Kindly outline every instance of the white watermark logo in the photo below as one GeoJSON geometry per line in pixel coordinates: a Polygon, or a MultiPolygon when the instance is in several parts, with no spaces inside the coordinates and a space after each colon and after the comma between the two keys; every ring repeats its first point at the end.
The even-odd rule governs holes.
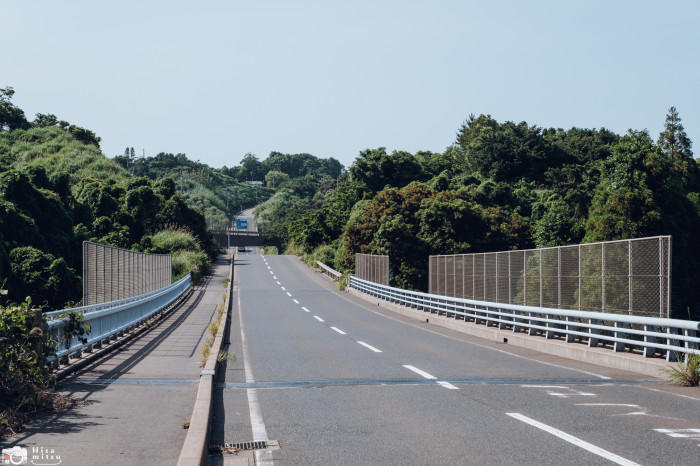
{"type": "Polygon", "coordinates": [[[28,464],[27,462],[28,458],[27,449],[19,446],[13,446],[15,447],[2,449],[2,455],[1,460],[3,465],[23,465],[28,464]]]}
{"type": "Polygon", "coordinates": [[[34,446],[29,449],[19,446],[13,446],[15,447],[2,449],[2,455],[0,458],[0,465],[27,465],[29,464],[37,466],[54,466],[62,464],[61,456],[57,454],[54,448],[39,446],[34,446]]]}

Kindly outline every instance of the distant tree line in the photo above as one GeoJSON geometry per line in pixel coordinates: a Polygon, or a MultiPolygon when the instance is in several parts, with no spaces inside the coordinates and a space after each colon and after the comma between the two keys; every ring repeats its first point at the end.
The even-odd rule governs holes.
{"type": "Polygon", "coordinates": [[[383,148],[363,150],[348,171],[331,186],[319,187],[312,194],[288,189],[284,196],[276,195],[258,208],[258,213],[279,246],[319,256],[338,269],[351,271],[356,252],[390,255],[392,284],[420,290],[427,289],[427,257],[431,254],[482,252],[571,244],[669,234],[673,236],[673,316],[700,318],[700,289],[694,283],[700,273],[700,171],[676,108],[670,107],[664,130],[655,141],[648,132],[631,130],[621,136],[605,129],[545,129],[525,123],[499,122],[488,115],[470,116],[458,131],[455,142],[442,153],[396,151],[389,153],[383,148]]]}

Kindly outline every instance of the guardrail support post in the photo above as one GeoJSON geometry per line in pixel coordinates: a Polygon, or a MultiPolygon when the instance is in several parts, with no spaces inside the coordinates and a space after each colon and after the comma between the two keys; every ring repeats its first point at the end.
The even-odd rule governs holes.
{"type": "MultiPolygon", "coordinates": [[[[679,346],[679,340],[671,338],[672,335],[676,335],[676,332],[670,327],[668,327],[666,332],[669,337],[667,337],[667,345],[672,346],[679,346]]],[[[678,361],[678,351],[666,350],[666,362],[674,362],[678,361]]]]}
{"type": "MultiPolygon", "coordinates": [[[[626,344],[618,341],[614,341],[613,351],[618,352],[623,352],[626,348],[626,344]]],[[[614,336],[616,339],[621,338],[625,338],[627,335],[623,333],[616,330],[614,333],[614,336]]],[[[614,324],[615,329],[625,327],[624,323],[616,322],[614,324]]]]}
{"type": "Polygon", "coordinates": [[[508,318],[503,315],[507,312],[503,309],[499,309],[498,312],[499,312],[498,317],[498,328],[500,329],[504,329],[508,326],[507,325],[508,318]]]}
{"type": "MultiPolygon", "coordinates": [[[[653,347],[649,347],[645,345],[643,349],[643,357],[654,357],[657,355],[658,349],[653,347]]],[[[658,337],[651,336],[645,335],[644,338],[644,343],[657,343],[661,341],[658,337]]],[[[656,332],[660,331],[659,327],[646,325],[644,327],[645,332],[656,332]]]]}
{"type": "Polygon", "coordinates": [[[547,314],[545,316],[547,320],[546,325],[547,329],[545,333],[545,337],[546,339],[550,339],[554,337],[555,336],[555,332],[553,330],[549,330],[555,328],[555,324],[554,324],[548,321],[553,319],[551,315],[547,314]]]}
{"type": "Polygon", "coordinates": [[[575,328],[577,327],[575,325],[571,325],[570,322],[576,322],[575,318],[568,316],[567,315],[566,320],[567,324],[565,326],[566,333],[565,336],[565,341],[566,343],[570,343],[575,341],[575,335],[570,334],[569,331],[573,330],[572,327],[575,328]]]}
{"type": "MultiPolygon", "coordinates": [[[[598,329],[589,328],[588,346],[591,347],[595,347],[599,344],[599,339],[593,337],[601,332],[598,329]]],[[[589,319],[589,324],[592,325],[596,325],[600,322],[599,321],[594,319],[589,319]]]]}
{"type": "MultiPolygon", "coordinates": [[[[695,350],[699,349],[700,344],[685,340],[685,346],[686,350],[695,349],[695,350]]],[[[698,337],[698,331],[686,329],[684,331],[686,337],[698,337]]],[[[687,363],[690,356],[691,356],[690,351],[686,351],[685,358],[684,362],[687,363]]]]}

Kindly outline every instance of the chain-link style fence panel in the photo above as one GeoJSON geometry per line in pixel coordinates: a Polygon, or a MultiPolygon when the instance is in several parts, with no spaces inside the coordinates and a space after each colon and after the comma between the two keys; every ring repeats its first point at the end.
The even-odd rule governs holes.
{"type": "Polygon", "coordinates": [[[139,295],[168,286],[172,283],[172,256],[167,254],[146,254],[103,245],[85,241],[83,245],[83,305],[98,304],[139,295]]]}
{"type": "Polygon", "coordinates": [[[385,285],[389,285],[389,255],[376,255],[355,253],[355,276],[362,279],[385,285]]]}
{"type": "Polygon", "coordinates": [[[526,250],[456,255],[429,256],[429,293],[492,302],[564,309],[608,312],[639,316],[670,317],[671,236],[658,236],[645,238],[526,250]]]}

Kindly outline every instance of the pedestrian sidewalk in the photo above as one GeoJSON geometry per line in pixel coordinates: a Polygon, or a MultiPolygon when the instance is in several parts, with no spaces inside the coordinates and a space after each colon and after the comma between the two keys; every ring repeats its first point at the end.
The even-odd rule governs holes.
{"type": "MultiPolygon", "coordinates": [[[[3,447],[19,445],[28,449],[30,464],[32,459],[32,447],[59,456],[62,465],[176,464],[186,433],[183,424],[189,421],[194,403],[202,358],[201,349],[209,337],[208,326],[213,318],[225,292],[224,280],[228,277],[229,260],[220,255],[212,275],[195,288],[191,296],[183,305],[142,335],[84,369],[61,383],[61,390],[75,399],[85,401],[86,405],[69,411],[40,418],[23,432],[11,439],[3,447]]],[[[58,464],[57,460],[44,460],[35,463],[58,464]]]]}

